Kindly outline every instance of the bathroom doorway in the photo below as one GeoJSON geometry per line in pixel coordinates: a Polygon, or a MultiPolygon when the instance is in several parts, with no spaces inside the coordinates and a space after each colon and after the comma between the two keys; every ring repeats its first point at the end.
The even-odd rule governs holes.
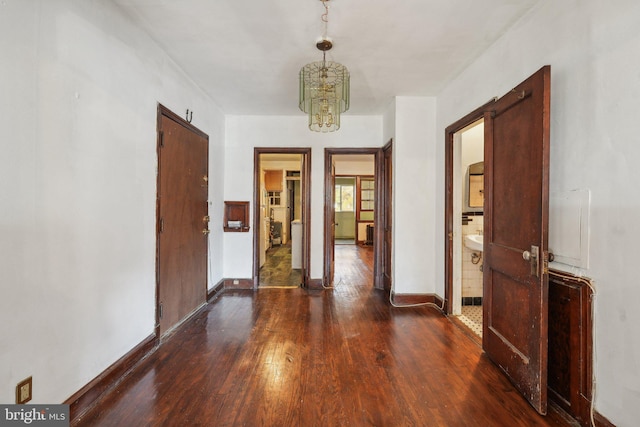
{"type": "MultiPolygon", "coordinates": [[[[484,149],[484,136],[483,132],[484,112],[490,109],[494,99],[485,104],[455,122],[446,129],[445,188],[446,192],[445,203],[445,228],[446,232],[445,247],[445,309],[447,313],[456,316],[462,315],[463,299],[463,254],[476,273],[484,262],[484,253],[479,261],[475,256],[472,263],[472,251],[464,246],[463,223],[467,234],[472,231],[479,235],[479,228],[484,234],[484,217],[482,209],[465,207],[464,201],[466,196],[464,182],[469,164],[480,162],[479,148],[484,149]],[[465,163],[463,168],[463,134],[469,146],[464,155],[465,163]],[[466,211],[467,215],[462,215],[466,211]]],[[[483,288],[478,286],[477,277],[474,285],[476,293],[483,288]]],[[[475,316],[475,321],[482,326],[482,317],[475,316]]],[[[467,299],[466,303],[481,303],[480,300],[471,301],[467,299]]],[[[473,294],[464,295],[473,298],[473,294]]]]}
{"type": "Polygon", "coordinates": [[[455,293],[459,279],[455,274],[461,258],[459,249],[463,244],[461,218],[456,216],[461,204],[457,182],[461,176],[459,164],[461,132],[484,117],[484,189],[483,235],[480,242],[483,254],[483,328],[482,347],[487,355],[505,374],[539,413],[545,414],[547,409],[548,278],[549,158],[550,123],[550,66],[545,66],[503,96],[488,103],[446,128],[445,151],[445,296],[447,312],[455,314],[462,302],[459,294],[455,293]]]}
{"type": "Polygon", "coordinates": [[[308,278],[308,232],[309,176],[308,169],[310,149],[261,149],[255,148],[254,201],[254,287],[277,287],[294,288],[306,285],[308,278]]]}
{"type": "Polygon", "coordinates": [[[456,221],[453,234],[459,236],[454,245],[453,285],[454,305],[453,314],[476,335],[481,338],[483,323],[482,319],[483,275],[483,250],[484,174],[484,119],[478,119],[454,134],[453,156],[454,160],[453,171],[454,178],[453,195],[454,200],[453,217],[456,221]]]}

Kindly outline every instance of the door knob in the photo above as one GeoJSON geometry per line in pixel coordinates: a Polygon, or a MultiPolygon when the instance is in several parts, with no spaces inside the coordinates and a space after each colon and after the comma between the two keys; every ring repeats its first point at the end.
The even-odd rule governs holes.
{"type": "Polygon", "coordinates": [[[210,231],[209,229],[205,229],[203,230],[202,231],[203,235],[207,235],[211,232],[210,231]]]}
{"type": "Polygon", "coordinates": [[[524,260],[530,262],[530,274],[539,277],[539,247],[532,245],[530,251],[523,251],[522,256],[524,260]]]}

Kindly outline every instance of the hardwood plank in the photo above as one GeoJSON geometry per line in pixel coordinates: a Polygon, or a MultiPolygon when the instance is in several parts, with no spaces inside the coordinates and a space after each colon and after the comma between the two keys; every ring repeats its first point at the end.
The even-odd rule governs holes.
{"type": "Polygon", "coordinates": [[[367,252],[373,249],[346,245],[336,252],[336,288],[327,290],[285,289],[227,290],[171,336],[90,413],[73,425],[84,426],[158,425],[275,426],[426,426],[566,426],[570,424],[553,412],[544,418],[535,411],[465,333],[435,309],[428,307],[395,308],[389,305],[387,293],[374,288],[367,252]]]}

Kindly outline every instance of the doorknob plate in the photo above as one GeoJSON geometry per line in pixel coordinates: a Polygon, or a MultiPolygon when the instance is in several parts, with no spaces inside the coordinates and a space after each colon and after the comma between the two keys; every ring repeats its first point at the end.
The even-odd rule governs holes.
{"type": "Polygon", "coordinates": [[[539,277],[539,247],[532,245],[530,251],[523,251],[522,256],[525,261],[529,261],[531,269],[530,270],[530,274],[539,277]]]}

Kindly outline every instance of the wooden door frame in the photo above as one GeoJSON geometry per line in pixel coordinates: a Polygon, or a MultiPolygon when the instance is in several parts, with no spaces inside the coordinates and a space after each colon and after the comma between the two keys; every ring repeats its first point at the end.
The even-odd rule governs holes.
{"type": "Polygon", "coordinates": [[[327,286],[331,286],[332,266],[332,251],[335,244],[333,231],[332,216],[334,209],[334,185],[332,173],[332,159],[334,155],[374,155],[374,162],[375,174],[374,179],[375,185],[374,238],[373,286],[377,289],[384,289],[381,277],[382,255],[382,241],[383,235],[378,225],[382,223],[382,198],[381,177],[383,157],[382,148],[325,148],[324,181],[324,237],[323,241],[324,259],[323,284],[327,286]]]}
{"type": "MultiPolygon", "coordinates": [[[[156,144],[157,163],[156,196],[156,264],[155,280],[156,282],[155,291],[155,309],[156,307],[154,332],[156,340],[160,340],[160,274],[160,235],[161,227],[160,222],[161,214],[160,210],[161,206],[159,194],[161,182],[161,174],[162,170],[160,166],[161,150],[163,141],[162,126],[162,121],[163,117],[170,119],[191,132],[207,140],[207,151],[208,149],[209,136],[205,133],[163,105],[158,103],[157,107],[156,128],[157,137],[156,144]]],[[[207,243],[207,272],[204,284],[203,295],[203,304],[207,301],[209,273],[208,268],[209,264],[208,259],[210,255],[208,241],[207,243]]]]}
{"type": "Polygon", "coordinates": [[[260,193],[260,154],[300,154],[303,160],[301,174],[301,195],[302,239],[302,287],[308,287],[309,283],[310,261],[310,244],[311,216],[310,212],[311,200],[311,147],[254,147],[254,172],[253,217],[253,289],[257,290],[259,286],[260,256],[260,227],[264,226],[260,222],[260,211],[262,196],[260,193]]]}
{"type": "Polygon", "coordinates": [[[452,314],[453,305],[452,301],[453,291],[453,230],[454,226],[453,209],[453,177],[454,169],[453,165],[454,153],[454,135],[473,123],[484,118],[484,113],[488,108],[496,102],[495,98],[469,113],[452,124],[445,129],[445,216],[444,238],[445,244],[445,282],[444,311],[448,314],[452,314]]]}
{"type": "Polygon", "coordinates": [[[376,207],[378,211],[378,223],[382,225],[374,233],[380,233],[374,237],[380,241],[379,261],[380,263],[378,271],[379,288],[391,293],[393,284],[393,223],[393,140],[392,137],[381,149],[377,172],[380,178],[377,184],[377,196],[380,201],[376,207]],[[386,246],[386,239],[388,233],[389,235],[389,247],[386,246]],[[387,159],[389,157],[390,167],[387,167],[387,159]]]}

